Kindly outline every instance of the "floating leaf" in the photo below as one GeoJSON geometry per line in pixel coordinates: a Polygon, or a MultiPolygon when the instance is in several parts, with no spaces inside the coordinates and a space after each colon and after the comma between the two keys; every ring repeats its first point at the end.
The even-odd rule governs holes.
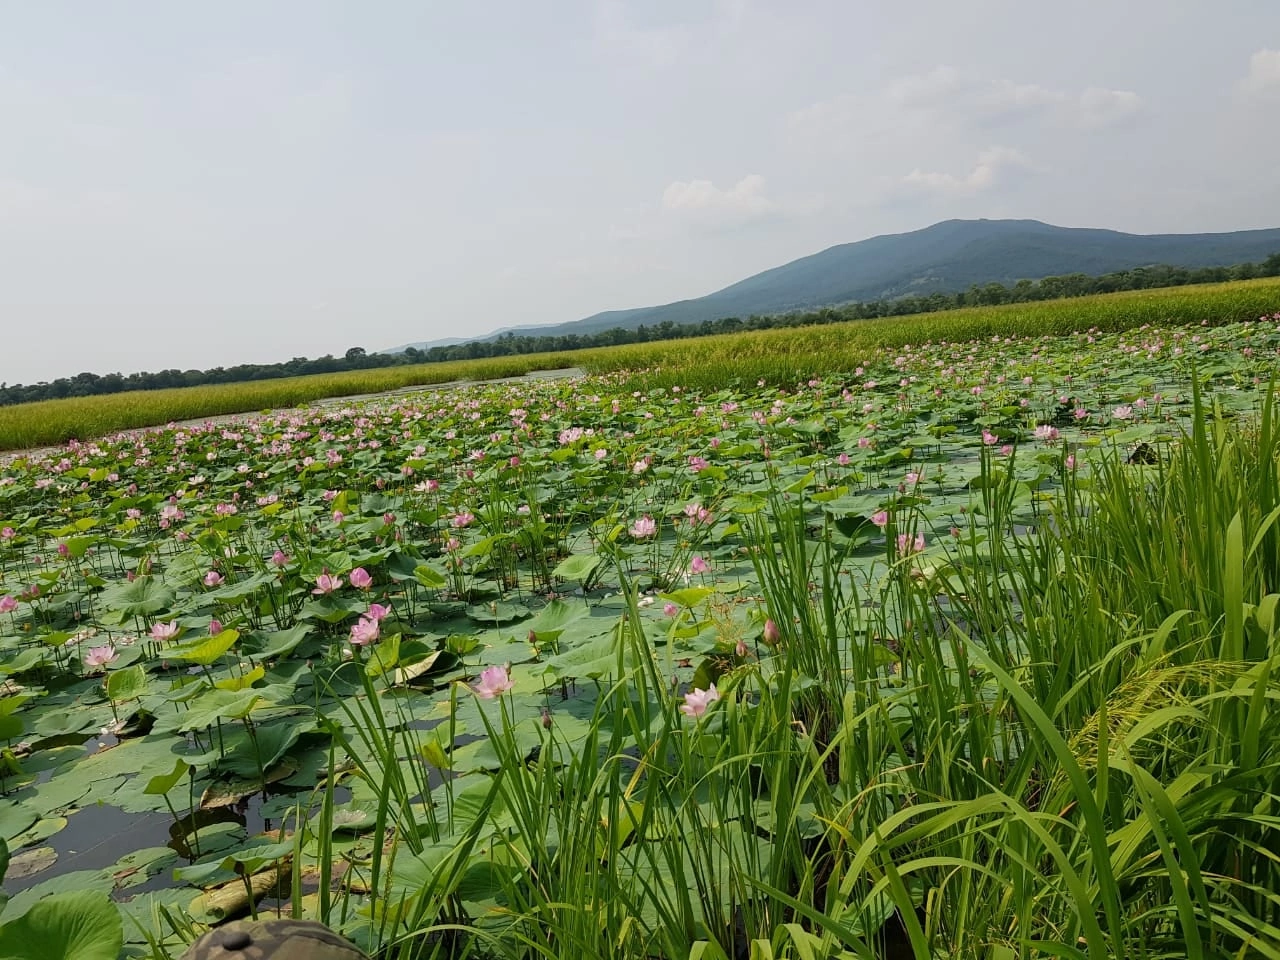
{"type": "Polygon", "coordinates": [[[27,878],[43,871],[54,865],[58,858],[57,852],[51,847],[46,846],[26,849],[11,858],[5,878],[9,880],[18,880],[27,878]]]}
{"type": "Polygon", "coordinates": [[[589,615],[590,609],[586,603],[569,603],[557,598],[548,603],[527,625],[528,630],[539,642],[552,641],[559,637],[570,623],[589,615]]]}
{"type": "Polygon", "coordinates": [[[0,957],[4,960],[116,960],[123,946],[123,925],[118,909],[105,894],[91,891],[53,894],[33,904],[25,914],[0,926],[0,957]]]}
{"type": "Polygon", "coordinates": [[[243,674],[217,681],[214,685],[216,689],[236,691],[247,689],[265,677],[265,668],[260,664],[243,674]]]}
{"type": "Polygon", "coordinates": [[[101,602],[118,617],[118,623],[130,617],[143,617],[167,609],[176,597],[173,590],[153,576],[144,575],[136,577],[133,581],[113,585],[105,589],[101,595],[101,602]]]}
{"type": "Polygon", "coordinates": [[[261,648],[251,655],[257,658],[270,660],[286,656],[290,653],[305,639],[312,629],[311,624],[301,623],[290,629],[275,632],[267,635],[261,648]]]}
{"type": "Polygon", "coordinates": [[[183,778],[187,776],[191,766],[185,761],[178,758],[171,773],[157,775],[150,778],[143,792],[150,795],[165,795],[183,778]]]}
{"type": "Polygon", "coordinates": [[[557,565],[552,574],[559,579],[577,581],[585,583],[590,579],[602,562],[602,558],[595,554],[575,554],[564,559],[557,565]]]}
{"type": "Polygon", "coordinates": [[[400,644],[401,638],[400,634],[394,634],[369,647],[368,659],[365,663],[365,673],[372,678],[377,678],[394,669],[399,660],[400,644]]]}
{"type": "MultiPolygon", "coordinates": [[[[396,670],[393,676],[393,682],[398,685],[408,684],[420,677],[430,673],[441,659],[442,655],[447,655],[447,651],[434,651],[426,656],[411,663],[402,666],[396,670]]],[[[452,656],[448,657],[451,662],[456,662],[452,656]]]]}
{"type": "Polygon", "coordinates": [[[432,589],[443,589],[447,582],[443,574],[427,564],[419,564],[413,570],[413,578],[423,586],[432,589]]]}
{"type": "Polygon", "coordinates": [[[167,655],[171,659],[190,662],[203,666],[210,666],[222,657],[239,640],[239,633],[232,629],[225,629],[218,634],[171,650],[167,655]]]}
{"type": "Polygon", "coordinates": [[[497,601],[484,604],[476,604],[466,607],[466,615],[474,620],[484,623],[501,624],[513,622],[522,619],[530,614],[528,607],[523,604],[509,601],[497,601]]]}
{"type": "Polygon", "coordinates": [[[143,667],[138,664],[119,670],[111,671],[107,676],[105,687],[108,698],[116,702],[125,701],[140,698],[147,690],[147,676],[143,667]]]}

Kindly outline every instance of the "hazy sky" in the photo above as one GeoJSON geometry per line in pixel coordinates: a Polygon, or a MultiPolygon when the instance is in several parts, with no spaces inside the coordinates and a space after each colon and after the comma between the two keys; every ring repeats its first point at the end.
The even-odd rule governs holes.
{"type": "Polygon", "coordinates": [[[830,245],[956,217],[1030,217],[1066,225],[1172,232],[1280,226],[1280,4],[1275,0],[1074,0],[922,0],[909,4],[752,0],[429,2],[0,2],[0,381],[29,382],[64,375],[283,360],[555,321],[704,294],[750,274],[830,245]]]}

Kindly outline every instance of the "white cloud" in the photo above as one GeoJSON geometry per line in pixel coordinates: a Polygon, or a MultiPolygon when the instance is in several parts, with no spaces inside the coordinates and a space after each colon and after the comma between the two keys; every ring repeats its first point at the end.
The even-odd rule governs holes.
{"type": "Polygon", "coordinates": [[[930,107],[940,102],[954,99],[957,95],[966,93],[972,86],[971,81],[964,77],[954,68],[945,64],[940,64],[928,73],[904,76],[891,83],[886,89],[887,98],[902,106],[911,107],[930,107]]]}
{"type": "Polygon", "coordinates": [[[1065,94],[1049,89],[1037,84],[1021,84],[1006,80],[999,80],[980,87],[974,99],[975,105],[991,113],[1001,115],[1033,111],[1048,107],[1056,107],[1062,104],[1068,99],[1065,94]]]}
{"type": "Polygon", "coordinates": [[[766,179],[757,173],[746,176],[728,188],[717,187],[711,180],[674,181],[663,191],[662,211],[690,218],[705,225],[716,226],[731,226],[773,215],[779,212],[779,206],[765,194],[766,179]]]}
{"type": "Polygon", "coordinates": [[[1016,149],[1000,146],[993,146],[983,151],[978,157],[976,165],[966,174],[959,176],[951,173],[924,171],[917,167],[901,179],[909,187],[951,196],[971,196],[986,191],[995,185],[1008,170],[1028,166],[1029,162],[1025,155],[1016,149]]]}
{"type": "Polygon", "coordinates": [[[1258,95],[1280,94],[1280,50],[1260,49],[1250,57],[1249,72],[1240,85],[1246,93],[1258,95]]]}
{"type": "Polygon", "coordinates": [[[1107,89],[1096,87],[1090,87],[1080,95],[1077,104],[1080,119],[1088,126],[1107,126],[1125,121],[1140,112],[1143,106],[1142,98],[1133,91],[1107,89]]]}
{"type": "Polygon", "coordinates": [[[1090,127],[1110,125],[1135,116],[1143,106],[1142,97],[1131,91],[1091,87],[1078,94],[1050,88],[1034,83],[1021,83],[1008,79],[991,79],[943,64],[926,73],[902,77],[887,86],[880,95],[898,109],[930,113],[939,118],[977,123],[1001,122],[1038,114],[1055,117],[1090,127]]]}

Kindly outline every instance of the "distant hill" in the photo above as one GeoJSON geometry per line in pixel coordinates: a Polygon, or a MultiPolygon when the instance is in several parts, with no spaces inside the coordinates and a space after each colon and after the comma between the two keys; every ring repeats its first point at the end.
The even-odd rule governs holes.
{"type": "MultiPolygon", "coordinates": [[[[915,231],[839,245],[755,275],[703,297],[656,306],[603,312],[580,320],[553,325],[510,328],[477,339],[489,340],[511,329],[523,335],[588,334],[616,328],[632,329],[664,323],[687,324],[733,316],[770,315],[858,301],[889,299],[908,295],[958,291],[993,282],[1007,284],[1075,273],[1098,275],[1159,264],[1187,268],[1221,266],[1261,261],[1280,250],[1280,228],[1207,234],[1136,235],[1101,229],[1063,228],[1032,220],[949,220],[915,231]]],[[[412,345],[422,349],[459,340],[410,344],[387,352],[400,352],[412,345]]]]}

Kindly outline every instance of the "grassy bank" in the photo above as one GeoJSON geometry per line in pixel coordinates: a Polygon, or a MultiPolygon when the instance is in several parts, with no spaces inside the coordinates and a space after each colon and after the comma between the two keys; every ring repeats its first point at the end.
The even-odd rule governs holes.
{"type": "Polygon", "coordinates": [[[159,425],[176,421],[292,407],[327,398],[362,395],[462,380],[483,380],[519,376],[541,369],[559,369],[575,366],[577,359],[575,354],[542,354],[389,368],[273,380],[149,391],[135,391],[96,397],[70,398],[0,408],[0,450],[23,449],[106,435],[119,430],[159,425]]]}
{"type": "Polygon", "coordinates": [[[556,354],[538,354],[460,362],[377,369],[349,373],[51,401],[0,408],[0,450],[20,449],[103,435],[113,431],[183,420],[293,406],[325,398],[380,392],[461,379],[487,379],[521,375],[536,370],[579,366],[591,373],[635,372],[637,385],[679,384],[711,388],[763,378],[775,384],[856,368],[873,350],[929,341],[1058,334],[1094,328],[1110,332],[1153,324],[1225,323],[1280,311],[1280,278],[1224,284],[1137,291],[1062,300],[965,309],[931,314],[620,346],[556,354]]]}

